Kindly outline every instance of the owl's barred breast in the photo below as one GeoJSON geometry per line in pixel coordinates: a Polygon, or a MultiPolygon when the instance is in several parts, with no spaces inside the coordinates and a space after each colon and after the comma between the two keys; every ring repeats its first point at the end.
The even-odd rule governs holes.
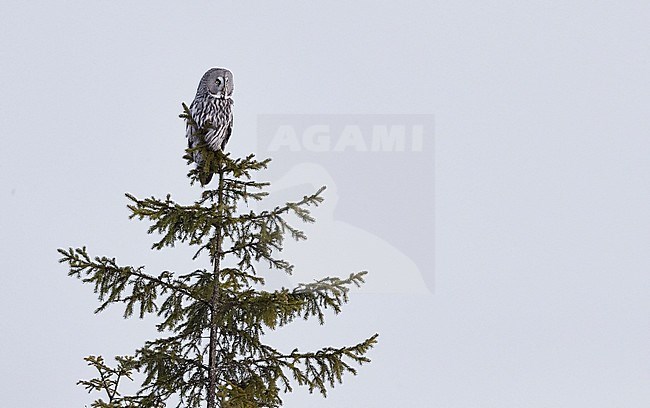
{"type": "MultiPolygon", "coordinates": [[[[191,113],[199,128],[207,127],[207,132],[204,139],[212,150],[223,150],[229,138],[233,120],[232,111],[233,100],[229,98],[214,98],[209,96],[203,98],[195,99],[190,108],[191,113]]],[[[195,144],[197,141],[192,138],[194,130],[188,128],[188,136],[190,139],[190,144],[195,144]]]]}

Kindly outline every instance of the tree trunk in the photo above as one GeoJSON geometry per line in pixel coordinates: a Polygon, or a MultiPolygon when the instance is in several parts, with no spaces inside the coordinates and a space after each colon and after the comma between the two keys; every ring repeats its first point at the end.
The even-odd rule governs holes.
{"type": "MultiPolygon", "coordinates": [[[[219,224],[216,231],[215,240],[215,244],[212,255],[214,268],[213,272],[214,286],[210,302],[211,318],[209,352],[207,408],[216,408],[217,365],[217,342],[218,338],[217,321],[218,306],[220,295],[219,278],[223,236],[221,225],[219,224]]],[[[222,213],[224,177],[223,172],[219,172],[219,181],[217,207],[217,212],[222,213]]]]}

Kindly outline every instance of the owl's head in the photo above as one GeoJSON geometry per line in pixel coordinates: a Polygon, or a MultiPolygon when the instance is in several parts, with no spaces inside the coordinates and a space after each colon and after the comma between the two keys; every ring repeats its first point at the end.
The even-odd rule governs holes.
{"type": "Polygon", "coordinates": [[[198,87],[197,94],[205,92],[216,98],[230,98],[234,89],[233,76],[231,72],[224,68],[212,68],[205,73],[202,78],[198,87]]]}

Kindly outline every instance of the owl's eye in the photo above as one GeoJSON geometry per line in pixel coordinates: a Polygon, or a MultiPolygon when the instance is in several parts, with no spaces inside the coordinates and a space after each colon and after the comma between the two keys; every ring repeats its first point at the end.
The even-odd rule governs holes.
{"type": "Polygon", "coordinates": [[[221,85],[221,80],[220,79],[216,79],[215,83],[218,85],[221,85]]]}

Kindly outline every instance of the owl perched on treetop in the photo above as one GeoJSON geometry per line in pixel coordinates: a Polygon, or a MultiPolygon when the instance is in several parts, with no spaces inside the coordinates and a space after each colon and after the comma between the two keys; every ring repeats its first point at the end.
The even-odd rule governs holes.
{"type": "MultiPolygon", "coordinates": [[[[215,151],[224,149],[231,135],[233,122],[232,108],[233,102],[231,98],[234,89],[233,76],[229,70],[222,68],[212,68],[205,73],[200,81],[195,98],[190,106],[190,111],[193,119],[199,128],[195,128],[188,119],[186,126],[186,133],[189,148],[194,148],[201,142],[196,134],[198,129],[205,129],[207,133],[203,136],[209,148],[215,151]]],[[[202,162],[201,154],[197,151],[193,153],[193,159],[197,166],[201,166],[202,162]]],[[[202,185],[209,183],[213,174],[208,174],[200,180],[202,185]]]]}

